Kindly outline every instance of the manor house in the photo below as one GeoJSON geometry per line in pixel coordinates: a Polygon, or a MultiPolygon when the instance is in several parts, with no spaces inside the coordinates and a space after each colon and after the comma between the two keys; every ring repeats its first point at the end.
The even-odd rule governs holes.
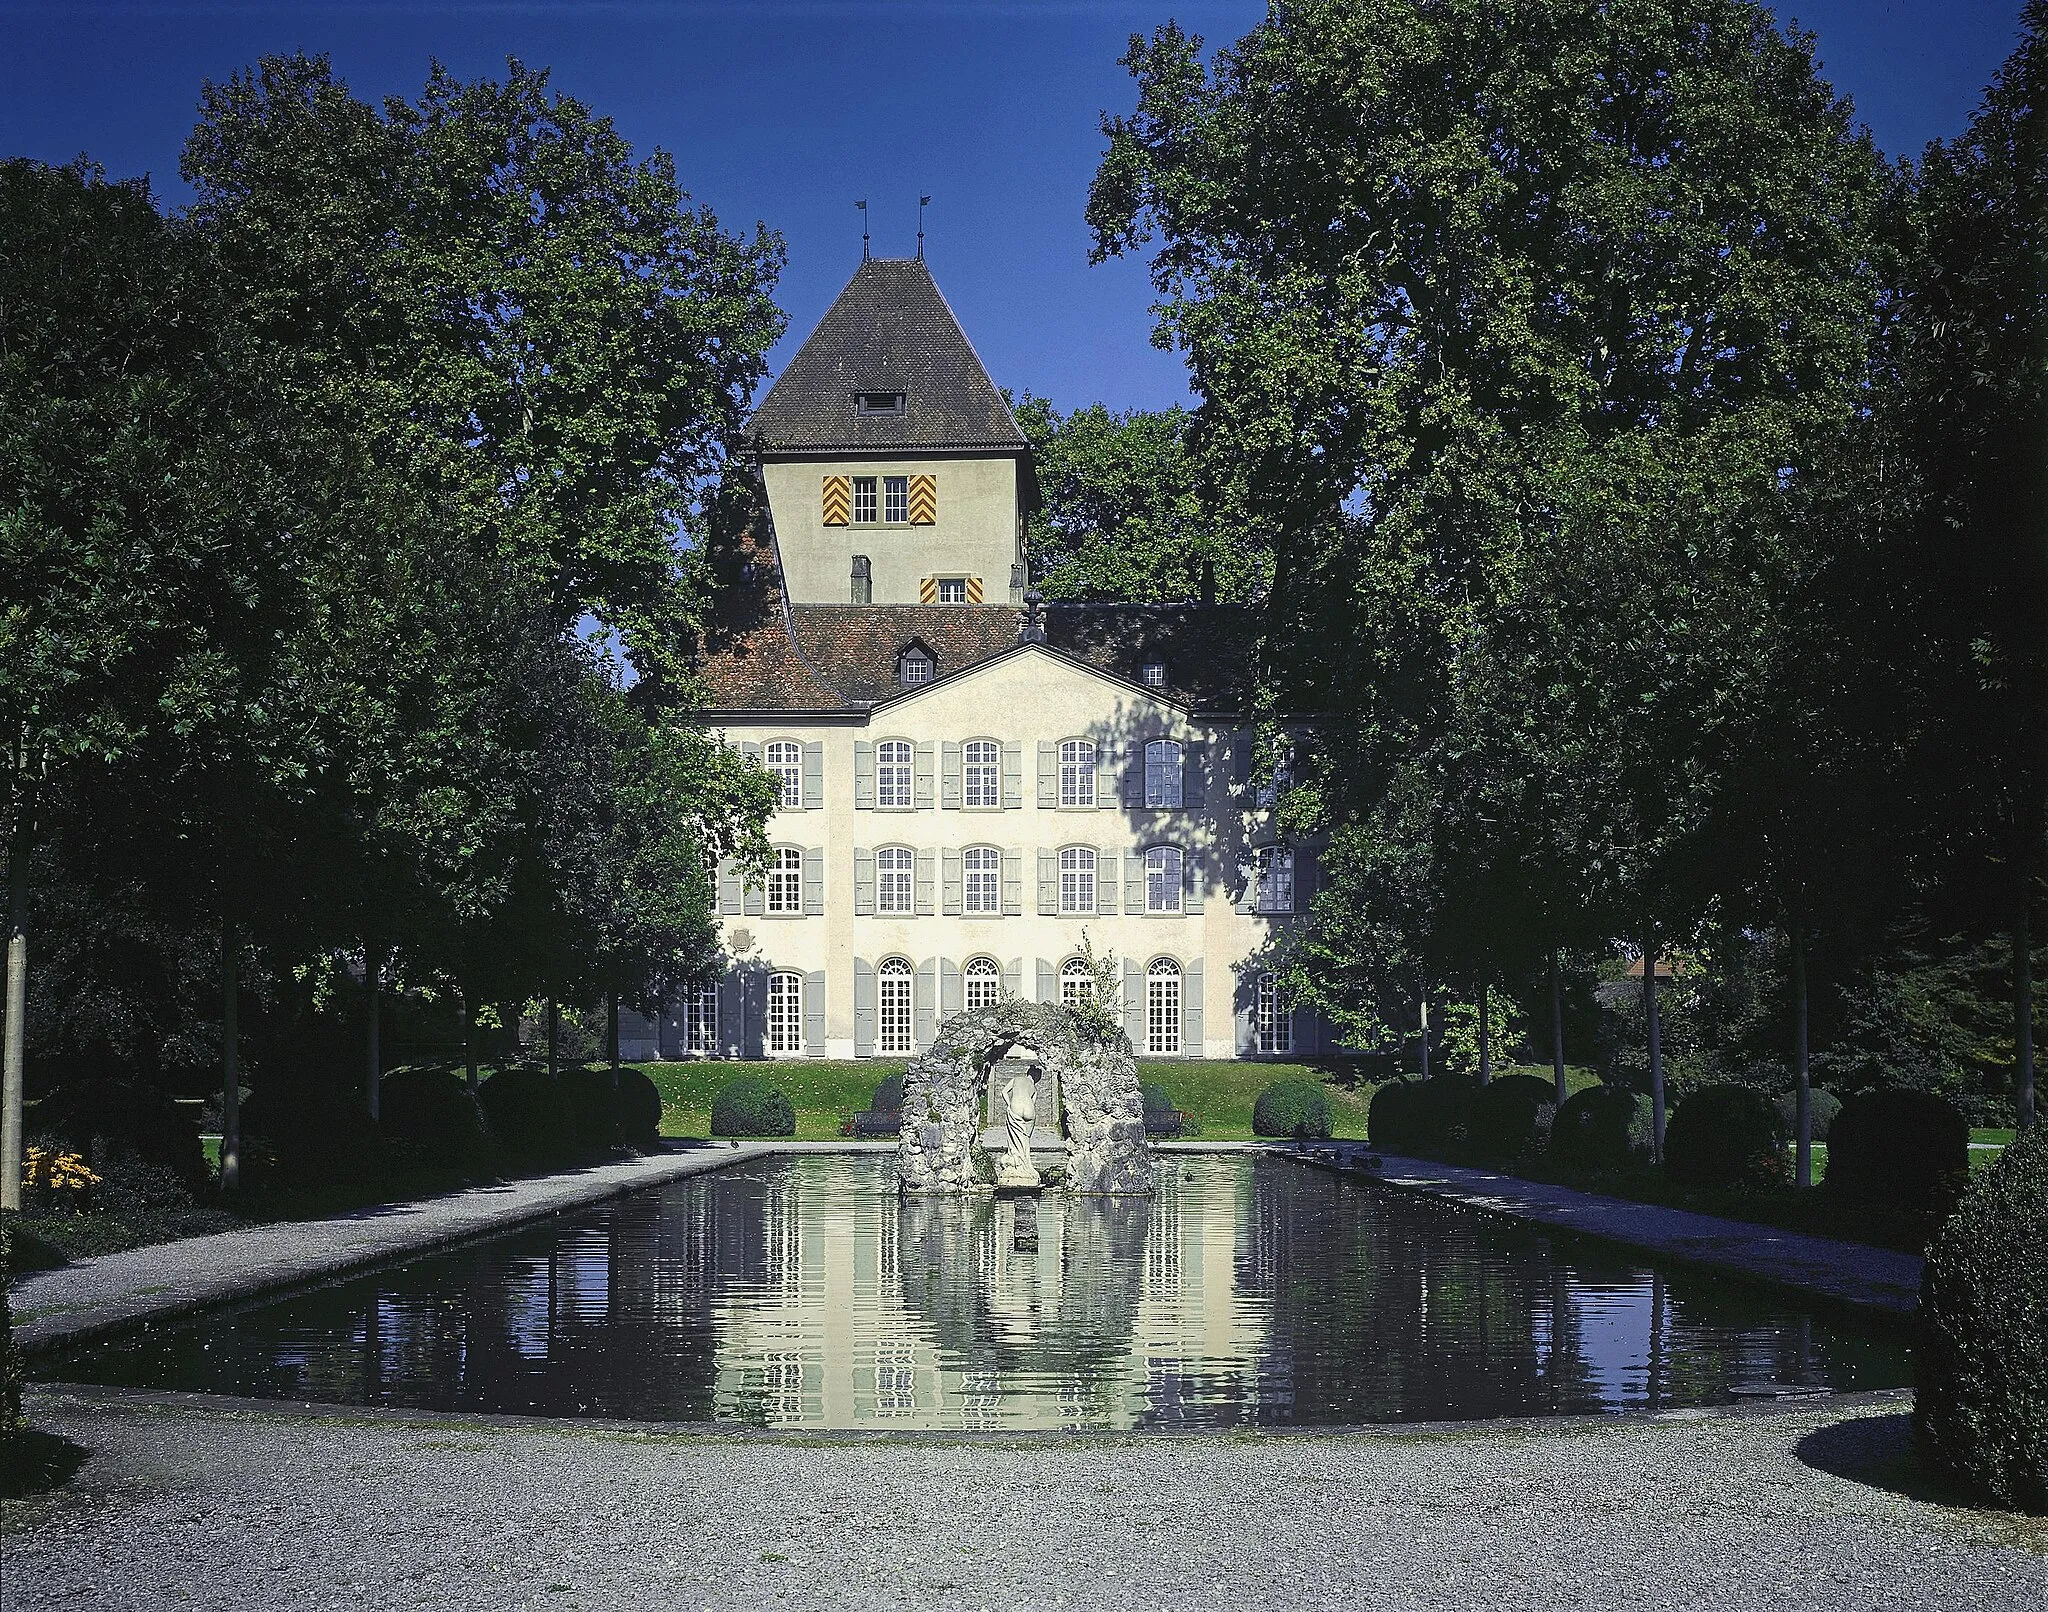
{"type": "Polygon", "coordinates": [[[723,868],[718,889],[727,967],[657,1028],[663,1055],[901,1059],[929,1045],[946,1016],[1010,992],[1049,1001],[1087,988],[1083,943],[1115,958],[1127,1031],[1140,1056],[1223,1058],[1296,1055],[1321,1050],[1323,1027],[1275,993],[1272,944],[1315,887],[1313,852],[1276,842],[1269,791],[1254,787],[1246,706],[1252,621],[1246,608],[1199,601],[1168,605],[1040,603],[1028,590],[1027,519],[1037,495],[1031,448],[921,259],[865,261],[754,413],[749,433],[768,512],[702,657],[709,723],[767,770],[780,786],[771,871],[756,885],[723,868]]]}

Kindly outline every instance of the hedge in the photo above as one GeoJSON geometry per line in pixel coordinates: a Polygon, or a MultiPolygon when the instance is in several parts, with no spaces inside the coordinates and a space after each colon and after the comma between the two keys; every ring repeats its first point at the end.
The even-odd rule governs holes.
{"type": "Polygon", "coordinates": [[[96,1141],[115,1149],[128,1148],[144,1161],[170,1170],[190,1192],[205,1191],[211,1178],[195,1119],[187,1108],[152,1086],[102,1076],[83,1079],[60,1087],[37,1106],[37,1128],[54,1134],[102,1167],[106,1156],[94,1147],[96,1141]]]}
{"type": "Polygon", "coordinates": [[[490,1133],[508,1153],[525,1163],[541,1163],[561,1158],[574,1149],[575,1121],[564,1093],[543,1066],[518,1065],[499,1070],[484,1081],[478,1097],[490,1133]]]}
{"type": "MultiPolygon", "coordinates": [[[[1811,1141],[1815,1144],[1828,1144],[1832,1125],[1842,1106],[1841,1101],[1825,1089],[1811,1088],[1810,1093],[1810,1113],[1811,1141]]],[[[1781,1119],[1788,1139],[1797,1140],[1797,1094],[1787,1092],[1777,1099],[1781,1119]]]]}
{"type": "Polygon", "coordinates": [[[1911,1089],[1886,1089],[1856,1095],[1844,1103],[1832,1126],[1824,1188],[1830,1198],[1856,1210],[1883,1208],[1926,1219],[1930,1230],[1953,1211],[1968,1178],[1969,1128],[1965,1115],[1939,1095],[1911,1089]]]}
{"type": "Polygon", "coordinates": [[[383,1132],[370,1117],[362,1093],[307,1081],[288,1081],[259,1083],[241,1110],[243,1180],[250,1187],[326,1187],[374,1180],[383,1170],[387,1153],[383,1132]]]}
{"type": "Polygon", "coordinates": [[[1485,1156],[1507,1160],[1546,1143],[1554,1118],[1556,1099],[1554,1082],[1531,1075],[1508,1075],[1481,1086],[1473,1096],[1467,1119],[1468,1140],[1485,1156]]]}
{"type": "Polygon", "coordinates": [[[1383,1084],[1374,1091],[1368,1110],[1368,1139],[1374,1147],[1397,1149],[1426,1144],[1424,1113],[1425,1104],[1422,1085],[1396,1078],[1383,1084]]]}
{"type": "Polygon", "coordinates": [[[765,1079],[748,1076],[731,1081],[716,1094],[711,1107],[710,1130],[713,1137],[787,1137],[795,1134],[795,1114],[788,1097],[765,1079]]]}
{"type": "Polygon", "coordinates": [[[462,1075],[450,1069],[425,1067],[399,1070],[384,1076],[380,1084],[379,1121],[387,1139],[416,1146],[432,1163],[470,1164],[480,1159],[488,1143],[479,1102],[462,1075]]]}
{"type": "Polygon", "coordinates": [[[1789,1172],[1783,1124],[1775,1101],[1757,1088],[1712,1084],[1695,1091],[1677,1106],[1668,1120],[1664,1151],[1665,1170],[1676,1181],[1693,1186],[1762,1185],[1785,1180],[1789,1172]]]}
{"type": "Polygon", "coordinates": [[[1254,1103],[1252,1130],[1255,1136],[1302,1139],[1328,1139],[1331,1133],[1330,1118],[1327,1096],[1319,1083],[1297,1080],[1285,1080],[1269,1084],[1259,1094],[1254,1103]]]}
{"type": "Polygon", "coordinates": [[[1594,1170],[1624,1169],[1647,1162],[1654,1152],[1652,1102],[1646,1094],[1604,1084],[1587,1087],[1569,1096],[1552,1121],[1551,1154],[1565,1165],[1594,1170]]]}
{"type": "Polygon", "coordinates": [[[1981,1500],[2007,1508],[2048,1515],[2048,1255],[2048,1130],[2039,1125],[2021,1134],[1994,1165],[1976,1176],[1929,1250],[1923,1272],[1914,1428],[1921,1457],[1937,1475],[1981,1500]]]}

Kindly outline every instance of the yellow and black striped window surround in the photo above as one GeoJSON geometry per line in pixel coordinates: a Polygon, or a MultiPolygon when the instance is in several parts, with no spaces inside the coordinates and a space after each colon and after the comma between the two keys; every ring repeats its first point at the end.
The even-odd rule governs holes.
{"type": "Polygon", "coordinates": [[[984,599],[982,579],[976,576],[927,576],[920,580],[920,602],[924,604],[982,604],[984,599]]]}

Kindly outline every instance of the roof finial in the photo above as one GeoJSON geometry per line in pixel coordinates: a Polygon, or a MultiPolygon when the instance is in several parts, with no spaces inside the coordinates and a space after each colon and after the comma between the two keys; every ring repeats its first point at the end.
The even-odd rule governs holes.
{"type": "Polygon", "coordinates": [[[1042,593],[1034,589],[1025,593],[1024,600],[1027,606],[1027,614],[1020,623],[1018,640],[1020,644],[1045,643],[1047,636],[1041,615],[1044,601],[1042,593]]]}
{"type": "Polygon", "coordinates": [[[870,260],[870,244],[868,220],[868,202],[863,199],[856,201],[855,206],[863,215],[862,257],[864,263],[870,260]]]}
{"type": "Polygon", "coordinates": [[[918,209],[918,223],[916,256],[920,262],[924,257],[924,230],[923,223],[924,209],[931,202],[931,197],[927,194],[920,194],[918,209]]]}

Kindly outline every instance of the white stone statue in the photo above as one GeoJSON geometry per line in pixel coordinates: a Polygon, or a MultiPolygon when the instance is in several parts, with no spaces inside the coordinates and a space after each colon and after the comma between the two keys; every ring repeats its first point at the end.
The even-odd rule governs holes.
{"type": "Polygon", "coordinates": [[[1006,1121],[1007,1149],[997,1168],[996,1185],[1003,1188],[1031,1188],[1041,1185],[1041,1179],[1031,1161],[1031,1142],[1036,1120],[1038,1069],[1035,1065],[1012,1076],[1000,1092],[1006,1121]]]}

